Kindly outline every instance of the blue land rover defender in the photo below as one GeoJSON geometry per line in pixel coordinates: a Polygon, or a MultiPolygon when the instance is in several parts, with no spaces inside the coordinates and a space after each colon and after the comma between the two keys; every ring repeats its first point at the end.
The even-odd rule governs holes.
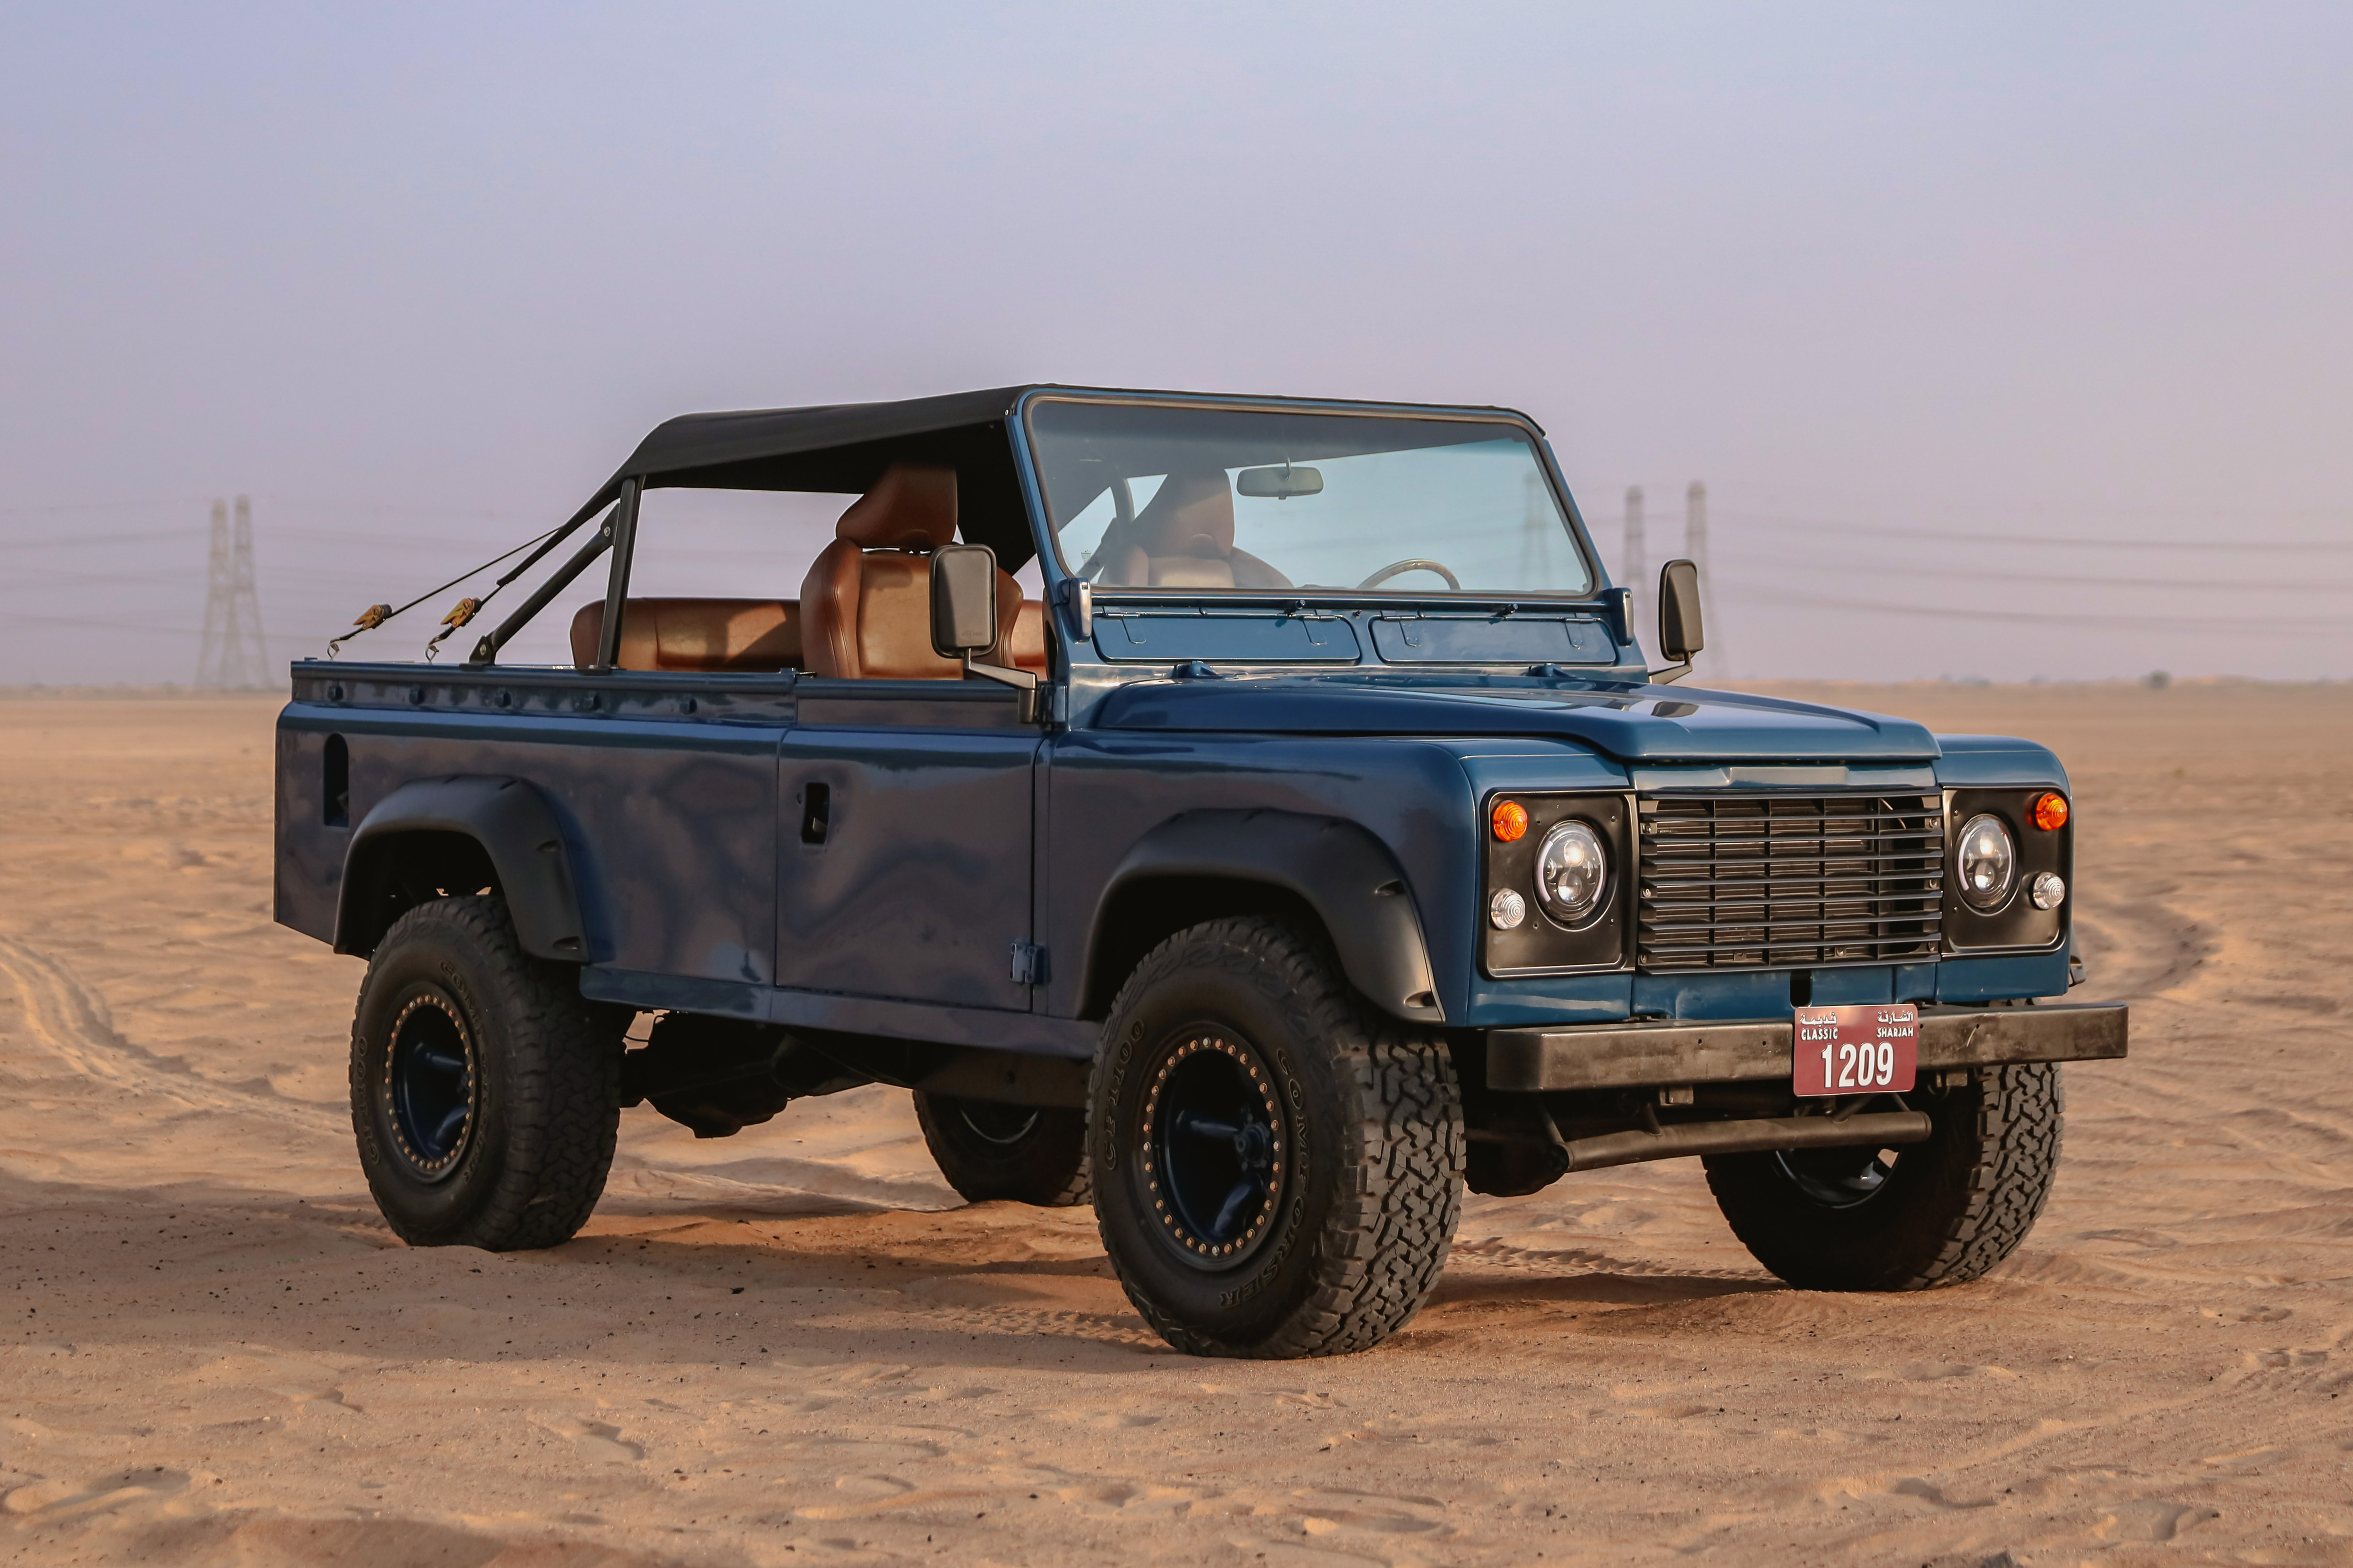
{"type": "Polygon", "coordinates": [[[2069,782],[2049,749],[1878,716],[1673,685],[1703,642],[1691,563],[1665,568],[1653,668],[1535,422],[1510,410],[1134,393],[1035,385],[896,403],[685,416],[657,427],[586,504],[448,623],[461,626],[510,584],[520,597],[460,664],[300,661],[278,734],[276,918],[370,963],[356,1005],[349,1077],[359,1157],[386,1219],[410,1243],[543,1248],[575,1235],[601,1194],[622,1108],[644,1103],[710,1137],[765,1122],[794,1099],[877,1082],[908,1088],[945,1179],[969,1199],[1094,1205],[1106,1253],[1138,1311],[1175,1347],[1202,1354],[1293,1357],[1367,1348],[1409,1321],[1442,1268],[1464,1191],[1521,1194],[1590,1167],[1697,1155],[1731,1228],[1770,1271],[1803,1289],[1905,1290],[1974,1279],[2017,1247],[2044,1202],[2061,1147],[2060,1061],[2124,1055],[2125,1009],[2071,1005],[2069,782]],[[832,542],[748,570],[738,598],[632,597],[632,571],[694,542],[638,526],[648,493],[675,488],[841,496],[832,542]],[[501,651],[582,581],[566,666],[507,662],[501,651]]]}

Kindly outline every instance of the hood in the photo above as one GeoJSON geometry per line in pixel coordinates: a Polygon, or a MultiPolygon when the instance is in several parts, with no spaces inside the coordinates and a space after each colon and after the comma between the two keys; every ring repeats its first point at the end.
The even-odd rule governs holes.
{"type": "Polygon", "coordinates": [[[1934,735],[1914,721],[1744,694],[1624,682],[1586,681],[1504,686],[1372,684],[1359,679],[1306,677],[1228,677],[1138,682],[1105,696],[1092,721],[1098,728],[1132,731],[1312,734],[1535,737],[1573,739],[1624,763],[1933,761],[1942,754],[1934,735]]]}

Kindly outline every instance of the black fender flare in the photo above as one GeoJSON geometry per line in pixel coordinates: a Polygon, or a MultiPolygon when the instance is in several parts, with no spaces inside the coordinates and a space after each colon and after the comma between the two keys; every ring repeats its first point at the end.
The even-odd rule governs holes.
{"type": "Polygon", "coordinates": [[[362,954],[374,945],[367,932],[374,901],[382,897],[386,863],[399,835],[418,832],[446,832],[470,837],[487,853],[523,949],[535,956],[580,963],[591,956],[568,844],[556,811],[536,786],[515,777],[459,775],[406,783],[393,791],[369,811],[352,835],[339,891],[334,951],[362,954]]]}
{"type": "Polygon", "coordinates": [[[1089,964],[1103,951],[1108,913],[1123,888],[1141,879],[1176,876],[1254,882],[1285,889],[1305,901],[1324,922],[1349,982],[1380,1009],[1410,1022],[1442,1025],[1444,1020],[1424,932],[1408,879],[1388,847],[1364,826],[1344,819],[1275,809],[1205,809],[1177,815],[1144,835],[1120,861],[1100,896],[1090,929],[1089,964]]]}

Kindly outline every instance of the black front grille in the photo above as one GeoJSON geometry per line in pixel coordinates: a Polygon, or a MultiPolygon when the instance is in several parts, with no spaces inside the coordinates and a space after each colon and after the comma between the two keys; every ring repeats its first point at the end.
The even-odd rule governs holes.
{"type": "Polygon", "coordinates": [[[1916,962],[1936,958],[1939,948],[1944,840],[1942,801],[1936,794],[1753,794],[1647,795],[1640,800],[1638,967],[1651,972],[1916,962]]]}

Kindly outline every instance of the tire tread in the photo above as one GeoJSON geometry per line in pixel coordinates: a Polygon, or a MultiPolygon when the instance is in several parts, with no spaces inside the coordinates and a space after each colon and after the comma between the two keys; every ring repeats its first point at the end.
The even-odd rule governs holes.
{"type": "Polygon", "coordinates": [[[2011,1256],[2038,1221],[2055,1179],[2063,1135],[2063,1091],[2056,1063],[2022,1063],[1981,1068],[1976,1072],[1968,1122],[1943,1124],[1935,1145],[1912,1157],[1933,1159],[1946,1174],[1927,1187],[1914,1187],[1883,1221],[1851,1236],[1844,1251],[1822,1233],[1840,1215],[1809,1208],[1793,1188],[1770,1175],[1768,1155],[1710,1156],[1704,1162],[1710,1187],[1736,1235],[1764,1267],[1801,1289],[1913,1291],[1965,1283],[1980,1278],[2011,1256]]]}
{"type": "MultiPolygon", "coordinates": [[[[1216,965],[1239,981],[1271,981],[1297,1039],[1320,1041],[1355,1111],[1341,1141],[1343,1168],[1354,1171],[1322,1227],[1311,1289],[1297,1309],[1270,1336],[1249,1345],[1232,1344],[1172,1319],[1130,1278],[1106,1232],[1105,1246],[1130,1300],[1157,1334],[1186,1353],[1271,1359],[1345,1354],[1370,1348],[1404,1328],[1418,1314],[1444,1266],[1461,1216],[1465,1141],[1460,1094],[1448,1047],[1374,1008],[1355,993],[1317,943],[1271,919],[1237,916],[1177,932],[1146,955],[1123,986],[1110,1016],[1123,1016],[1143,994],[1195,966],[1216,965]]],[[[1097,1072],[1090,1091],[1090,1123],[1101,1125],[1103,1074],[1097,1072]]]]}
{"type": "Polygon", "coordinates": [[[2063,1136],[2063,1086],[2056,1064],[2031,1062],[1981,1069],[1978,1131],[1980,1152],[1967,1211],[1956,1215],[1936,1258],[1899,1289],[1919,1289],[1978,1279],[2008,1258],[2022,1242],[2039,1218],[2055,1178],[2063,1136]]]}
{"type": "MultiPolygon", "coordinates": [[[[575,969],[525,953],[501,900],[480,895],[429,900],[403,912],[387,931],[377,954],[427,935],[469,945],[489,973],[504,1043],[506,1140],[500,1175],[486,1199],[457,1227],[417,1235],[385,1205],[387,1220],[411,1245],[469,1245],[497,1252],[557,1246],[578,1232],[600,1198],[617,1142],[621,1021],[612,1011],[580,996],[575,969]]],[[[355,1013],[351,1066],[354,1130],[365,1165],[374,1135],[365,1101],[368,1046],[355,1013]]]]}

